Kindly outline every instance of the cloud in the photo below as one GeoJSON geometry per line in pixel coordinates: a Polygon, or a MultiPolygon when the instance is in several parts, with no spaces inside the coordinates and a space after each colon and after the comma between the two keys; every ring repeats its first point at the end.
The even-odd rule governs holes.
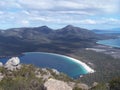
{"type": "Polygon", "coordinates": [[[120,15],[119,8],[120,4],[120,0],[99,0],[101,1],[95,0],[1,0],[0,3],[0,17],[1,21],[0,22],[0,26],[2,26],[4,21],[4,24],[9,24],[12,26],[13,25],[20,26],[31,26],[36,24],[37,25],[44,25],[42,24],[50,25],[55,24],[53,25],[69,24],[86,25],[104,25],[102,24],[111,25],[118,25],[120,21],[120,19],[115,17],[119,15],[120,15]],[[112,17],[112,14],[116,14],[114,15],[112,17]],[[11,25],[11,22],[13,24],[11,25]],[[104,17],[105,16],[107,17],[104,17]]]}
{"type": "Polygon", "coordinates": [[[29,26],[30,22],[27,20],[21,20],[20,23],[21,24],[24,26],[29,26]]]}
{"type": "Polygon", "coordinates": [[[21,9],[22,9],[22,8],[19,3],[15,2],[15,0],[10,0],[12,1],[8,0],[1,0],[0,3],[0,10],[4,11],[8,10],[12,10],[15,9],[13,10],[17,9],[15,10],[19,9],[17,10],[21,9]]]}
{"type": "Polygon", "coordinates": [[[44,10],[59,11],[63,11],[67,10],[68,11],[74,10],[75,11],[79,11],[94,12],[102,12],[111,13],[116,11],[117,12],[119,5],[119,0],[101,0],[99,3],[98,0],[91,0],[93,1],[89,0],[18,0],[18,3],[23,7],[29,10],[44,10]]]}
{"type": "Polygon", "coordinates": [[[44,10],[51,9],[52,8],[54,3],[53,4],[53,0],[18,0],[18,3],[23,7],[27,9],[33,10],[38,9],[36,10],[40,9],[38,10],[44,10]]]}
{"type": "Polygon", "coordinates": [[[0,15],[4,14],[4,12],[2,11],[0,11],[0,15]]]}

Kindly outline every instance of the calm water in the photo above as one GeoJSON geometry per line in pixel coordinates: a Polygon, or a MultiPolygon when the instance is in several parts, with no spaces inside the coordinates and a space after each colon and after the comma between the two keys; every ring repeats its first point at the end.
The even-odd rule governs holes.
{"type": "Polygon", "coordinates": [[[112,39],[106,40],[101,40],[97,42],[99,44],[108,45],[108,46],[120,48],[120,38],[116,39],[112,39]]]}
{"type": "MultiPolygon", "coordinates": [[[[70,76],[71,77],[75,78],[78,77],[83,74],[87,74],[88,72],[83,68],[85,67],[83,67],[79,64],[66,57],[61,56],[47,53],[36,52],[32,52],[30,53],[25,53],[23,56],[19,57],[21,61],[21,63],[28,64],[33,64],[39,67],[44,67],[42,68],[46,67],[44,68],[48,67],[49,68],[54,68],[61,72],[63,72],[70,76]]],[[[3,58],[5,59],[0,59],[1,62],[5,63],[8,59],[7,59],[3,58]]]]}

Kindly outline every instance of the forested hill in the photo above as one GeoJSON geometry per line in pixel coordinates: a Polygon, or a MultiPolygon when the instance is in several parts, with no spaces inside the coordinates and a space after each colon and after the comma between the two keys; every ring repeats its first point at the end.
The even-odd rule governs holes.
{"type": "Polygon", "coordinates": [[[77,27],[71,26],[73,25],[69,25],[65,27],[60,29],[54,30],[46,26],[37,27],[25,28],[15,28],[4,30],[0,30],[0,55],[5,55],[18,54],[22,52],[37,51],[51,52],[65,53],[69,53],[78,48],[92,47],[91,46],[96,43],[94,42],[102,37],[101,36],[89,30],[83,28],[77,27]]]}

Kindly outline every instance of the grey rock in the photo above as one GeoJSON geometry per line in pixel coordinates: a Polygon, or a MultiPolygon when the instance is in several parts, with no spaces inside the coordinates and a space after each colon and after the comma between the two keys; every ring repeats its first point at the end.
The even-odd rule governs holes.
{"type": "Polygon", "coordinates": [[[76,83],[74,82],[68,82],[68,85],[73,88],[75,87],[76,83]]]}
{"type": "Polygon", "coordinates": [[[7,61],[5,65],[9,64],[15,66],[21,63],[20,62],[20,61],[18,57],[13,57],[11,58],[7,61]]]}
{"type": "Polygon", "coordinates": [[[9,59],[6,63],[4,67],[8,70],[14,71],[12,70],[20,69],[21,68],[20,61],[18,57],[13,57],[9,59]]]}
{"type": "Polygon", "coordinates": [[[50,78],[52,79],[48,79],[48,81],[46,81],[44,85],[47,89],[48,90],[72,90],[72,89],[70,86],[69,87],[67,83],[59,80],[54,79],[50,78]]]}
{"type": "Polygon", "coordinates": [[[57,75],[61,74],[60,73],[58,70],[54,69],[51,70],[57,75]]]}
{"type": "Polygon", "coordinates": [[[45,74],[42,75],[43,79],[43,80],[47,80],[51,77],[52,77],[51,73],[45,68],[42,68],[42,70],[45,74]]]}
{"type": "Polygon", "coordinates": [[[94,82],[92,86],[92,87],[96,87],[98,84],[98,82],[94,82]]]}

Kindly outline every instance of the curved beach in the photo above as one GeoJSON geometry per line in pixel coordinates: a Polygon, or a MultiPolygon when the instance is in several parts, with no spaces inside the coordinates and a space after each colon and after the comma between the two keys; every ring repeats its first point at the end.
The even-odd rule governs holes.
{"type": "MultiPolygon", "coordinates": [[[[29,53],[41,53],[54,55],[61,56],[65,58],[67,58],[67,59],[79,64],[83,67],[84,67],[84,68],[87,72],[88,73],[92,73],[96,72],[85,63],[81,61],[71,57],[63,55],[52,53],[40,52],[26,52],[29,53]]],[[[26,54],[25,52],[24,54],[26,54]]]]}
{"type": "Polygon", "coordinates": [[[70,59],[71,60],[72,60],[77,63],[84,67],[84,70],[85,68],[87,72],[90,73],[94,73],[95,71],[86,64],[83,62],[79,60],[75,59],[71,57],[65,56],[65,57],[70,59]]]}

